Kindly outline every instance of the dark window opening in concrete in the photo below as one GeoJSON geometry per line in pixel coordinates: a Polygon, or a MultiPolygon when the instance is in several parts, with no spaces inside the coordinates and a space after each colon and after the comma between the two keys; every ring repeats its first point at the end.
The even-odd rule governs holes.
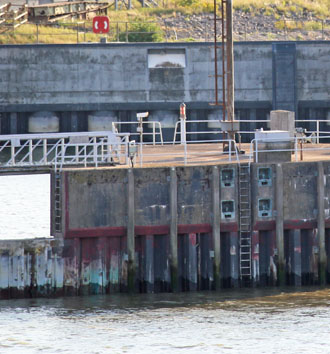
{"type": "Polygon", "coordinates": [[[20,239],[46,237],[50,237],[50,175],[45,174],[41,175],[22,175],[0,176],[0,239],[20,239]]]}
{"type": "Polygon", "coordinates": [[[270,217],[272,214],[272,204],[271,199],[259,199],[258,202],[258,216],[261,217],[270,217]]]}
{"type": "Polygon", "coordinates": [[[262,167],[258,168],[258,185],[261,186],[271,186],[272,184],[272,177],[271,168],[260,168],[262,167]]]}
{"type": "Polygon", "coordinates": [[[231,219],[235,217],[235,212],[234,201],[232,200],[224,200],[222,201],[221,202],[221,218],[224,219],[231,219]]]}
{"type": "Polygon", "coordinates": [[[221,170],[221,186],[224,187],[233,187],[234,185],[234,169],[230,168],[232,169],[225,169],[221,170]]]}
{"type": "Polygon", "coordinates": [[[163,68],[186,68],[186,56],[185,49],[149,49],[148,52],[148,69],[163,68]]]}

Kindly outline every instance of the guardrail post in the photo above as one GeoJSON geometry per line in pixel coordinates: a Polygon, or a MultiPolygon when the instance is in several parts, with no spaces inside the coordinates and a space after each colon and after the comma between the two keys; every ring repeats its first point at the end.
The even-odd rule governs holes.
{"type": "Polygon", "coordinates": [[[142,147],[143,143],[141,141],[140,143],[140,167],[142,167],[143,163],[143,145],[142,147]]]}
{"type": "Polygon", "coordinates": [[[255,156],[255,162],[258,163],[258,140],[255,140],[255,152],[256,156],[255,154],[256,158],[255,156]]]}
{"type": "Polygon", "coordinates": [[[319,126],[319,122],[317,119],[316,124],[316,126],[317,130],[316,128],[317,132],[317,144],[319,144],[319,130],[320,124],[319,126]]]}
{"type": "Polygon", "coordinates": [[[187,144],[185,141],[184,146],[184,165],[188,164],[187,163],[187,144]]]}
{"type": "Polygon", "coordinates": [[[43,139],[43,159],[45,166],[47,163],[47,139],[43,139]]]}
{"type": "Polygon", "coordinates": [[[155,122],[153,122],[153,145],[155,145],[155,122]]]}
{"type": "Polygon", "coordinates": [[[32,155],[33,151],[33,142],[31,139],[29,142],[29,163],[32,164],[33,162],[33,153],[32,155]]]}
{"type": "Polygon", "coordinates": [[[125,26],[125,31],[126,33],[125,34],[126,38],[126,42],[128,42],[128,24],[126,21],[125,26]]]}

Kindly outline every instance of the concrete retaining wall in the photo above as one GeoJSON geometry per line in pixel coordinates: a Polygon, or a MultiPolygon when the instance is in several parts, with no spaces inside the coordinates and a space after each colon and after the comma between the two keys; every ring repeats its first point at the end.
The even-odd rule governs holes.
{"type": "MultiPolygon", "coordinates": [[[[240,262],[239,175],[241,171],[235,163],[229,165],[164,168],[90,170],[68,171],[62,172],[62,232],[57,232],[55,241],[0,241],[1,259],[0,286],[2,298],[22,296],[42,296],[55,294],[76,295],[111,293],[127,291],[152,292],[208,290],[240,286],[240,262]],[[234,178],[230,183],[224,177],[230,170],[234,178]],[[223,209],[228,201],[234,204],[232,211],[223,209]]],[[[307,163],[252,164],[250,177],[251,195],[251,260],[252,280],[250,285],[261,286],[326,284],[330,282],[330,265],[328,260],[330,228],[330,162],[307,163]]]]}
{"type": "MultiPolygon", "coordinates": [[[[44,111],[60,117],[60,131],[83,131],[88,129],[88,116],[99,111],[111,112],[108,119],[122,121],[136,121],[135,112],[141,110],[150,110],[150,119],[172,122],[172,131],[174,123],[173,117],[178,117],[179,104],[184,101],[187,105],[188,119],[213,119],[221,116],[220,112],[214,115],[216,107],[208,105],[215,100],[214,89],[214,58],[212,43],[149,43],[147,44],[105,44],[0,46],[0,130],[1,134],[18,133],[26,133],[28,129],[28,119],[35,112],[44,111]],[[164,57],[165,64],[154,65],[151,58],[156,53],[164,57]],[[184,55],[179,65],[168,65],[174,55],[184,55]]],[[[236,117],[240,119],[267,119],[270,110],[274,108],[275,100],[277,109],[293,107],[300,119],[327,119],[330,115],[330,73],[330,42],[291,42],[287,45],[280,42],[263,42],[235,43],[235,87],[236,117]],[[294,83],[289,87],[275,81],[285,76],[286,62],[278,55],[280,46],[283,54],[290,49],[289,62],[293,61],[289,81],[294,83]],[[285,106],[281,107],[282,100],[285,106]]],[[[135,127],[131,126],[124,129],[136,133],[135,127]]],[[[219,97],[222,97],[220,81],[219,97]]],[[[193,132],[196,127],[189,126],[193,132]]]]}

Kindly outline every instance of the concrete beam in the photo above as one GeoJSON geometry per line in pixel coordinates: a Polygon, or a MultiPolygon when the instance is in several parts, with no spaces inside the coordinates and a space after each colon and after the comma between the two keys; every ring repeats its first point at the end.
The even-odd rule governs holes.
{"type": "Polygon", "coordinates": [[[318,173],[317,182],[317,207],[318,211],[317,224],[318,233],[319,251],[319,277],[321,286],[326,284],[327,255],[326,253],[325,232],[325,216],[324,212],[325,204],[324,206],[325,187],[325,183],[323,163],[318,161],[317,166],[318,173]]]}
{"type": "Polygon", "coordinates": [[[127,188],[128,194],[127,196],[128,200],[128,210],[127,237],[127,241],[128,263],[128,277],[127,281],[128,285],[128,289],[130,292],[134,292],[135,265],[135,216],[134,193],[134,176],[133,169],[127,169],[128,185],[128,190],[127,188]]]}
{"type": "Polygon", "coordinates": [[[283,209],[284,205],[283,200],[283,172],[281,164],[276,164],[276,188],[275,192],[276,210],[276,244],[278,255],[278,286],[285,286],[285,265],[284,244],[284,226],[283,222],[284,218],[284,213],[283,209]]]}
{"type": "Polygon", "coordinates": [[[173,292],[178,291],[178,237],[177,233],[178,227],[177,199],[177,177],[176,170],[173,166],[170,171],[170,260],[171,282],[171,287],[173,292]]]}
{"type": "Polygon", "coordinates": [[[212,236],[213,240],[214,260],[213,264],[214,270],[214,274],[215,286],[216,290],[220,289],[221,285],[221,278],[220,274],[221,270],[221,251],[220,228],[220,208],[219,185],[219,170],[217,166],[212,167],[212,211],[213,215],[212,224],[212,236]]]}

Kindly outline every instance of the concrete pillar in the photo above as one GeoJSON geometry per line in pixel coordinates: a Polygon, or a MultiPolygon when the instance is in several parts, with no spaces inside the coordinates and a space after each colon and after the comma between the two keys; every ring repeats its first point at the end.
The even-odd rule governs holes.
{"type": "Polygon", "coordinates": [[[189,291],[197,291],[197,278],[198,280],[197,271],[198,267],[197,266],[197,235],[194,233],[192,233],[188,235],[188,263],[189,261],[187,272],[189,283],[189,291]]]}
{"type": "Polygon", "coordinates": [[[317,166],[318,170],[317,187],[317,204],[318,210],[317,225],[318,231],[319,253],[319,277],[321,286],[326,284],[326,274],[327,260],[325,238],[325,228],[324,197],[325,183],[323,163],[318,161],[317,166]]]}
{"type": "Polygon", "coordinates": [[[134,291],[135,265],[135,216],[134,193],[134,176],[133,169],[128,169],[128,213],[127,236],[127,242],[128,264],[128,276],[127,280],[128,284],[128,291],[134,291]]]}
{"type": "Polygon", "coordinates": [[[284,244],[284,227],[283,223],[284,219],[283,204],[283,172],[281,164],[276,164],[276,189],[275,193],[276,193],[275,197],[276,201],[276,244],[278,255],[278,283],[281,287],[285,285],[285,267],[284,244]]]}
{"type": "Polygon", "coordinates": [[[173,166],[170,171],[170,259],[171,281],[171,287],[173,292],[178,291],[178,237],[177,233],[178,227],[177,199],[177,177],[176,170],[173,166]]]}
{"type": "Polygon", "coordinates": [[[212,167],[212,218],[212,236],[213,240],[214,260],[213,264],[214,272],[213,270],[214,276],[215,286],[216,290],[220,289],[221,285],[220,266],[221,268],[221,253],[220,230],[220,207],[219,184],[219,170],[217,166],[212,167]]]}
{"type": "Polygon", "coordinates": [[[238,287],[239,285],[239,248],[238,233],[236,232],[230,232],[230,270],[231,286],[234,287],[238,287]]]}
{"type": "Polygon", "coordinates": [[[12,112],[11,114],[10,112],[10,134],[17,134],[17,114],[16,112],[12,112]]]}
{"type": "Polygon", "coordinates": [[[144,250],[145,254],[144,275],[145,275],[144,280],[146,283],[146,293],[150,293],[154,291],[154,236],[152,235],[146,235],[145,238],[144,250]]]}
{"type": "Polygon", "coordinates": [[[71,131],[74,132],[78,132],[78,117],[77,112],[71,112],[71,131]]]}
{"type": "Polygon", "coordinates": [[[291,266],[293,278],[293,285],[297,286],[301,286],[301,231],[299,230],[293,230],[292,235],[290,235],[290,237],[292,236],[292,243],[293,247],[292,254],[291,266]]]}
{"type": "Polygon", "coordinates": [[[260,277],[259,260],[259,231],[253,231],[252,234],[252,244],[251,248],[252,254],[252,281],[253,285],[255,285],[259,284],[260,277]]]}

